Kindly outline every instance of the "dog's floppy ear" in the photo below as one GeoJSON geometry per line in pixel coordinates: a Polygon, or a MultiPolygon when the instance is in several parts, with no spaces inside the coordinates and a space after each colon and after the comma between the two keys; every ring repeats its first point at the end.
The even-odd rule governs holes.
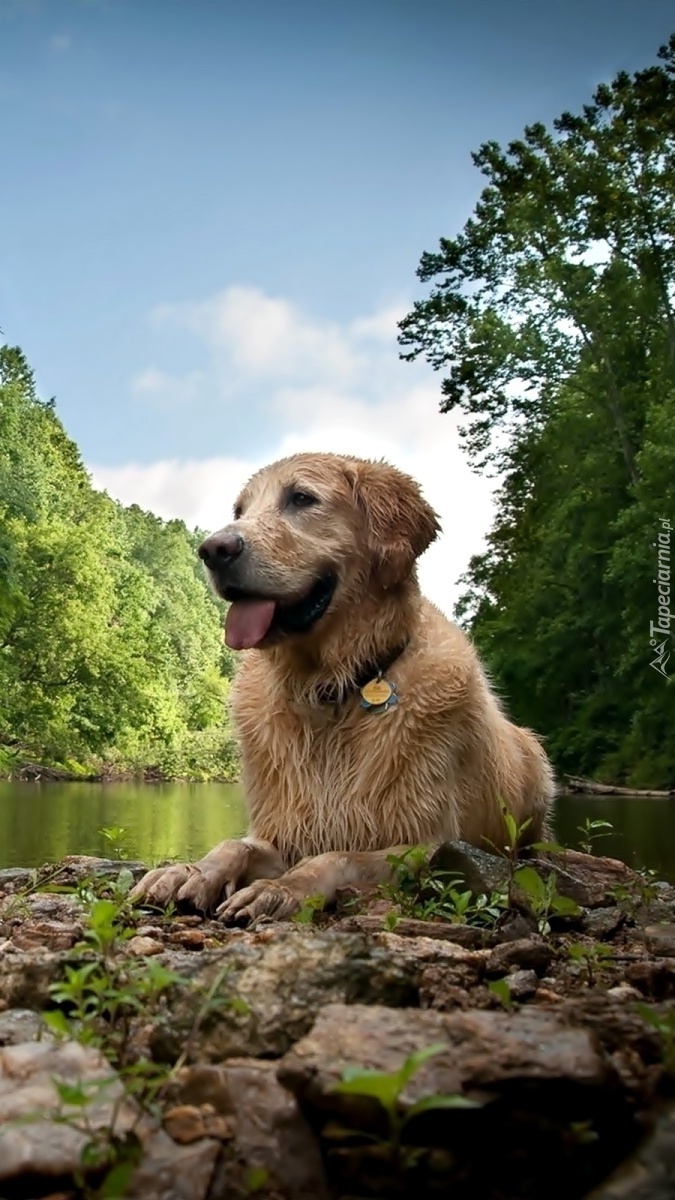
{"type": "Polygon", "coordinates": [[[415,561],[436,537],[440,530],[437,515],[423,497],[419,487],[413,479],[385,462],[355,462],[346,465],[346,473],[349,479],[355,504],[365,513],[368,531],[368,550],[378,566],[378,574],[383,585],[387,587],[403,582],[412,572],[415,561]]]}

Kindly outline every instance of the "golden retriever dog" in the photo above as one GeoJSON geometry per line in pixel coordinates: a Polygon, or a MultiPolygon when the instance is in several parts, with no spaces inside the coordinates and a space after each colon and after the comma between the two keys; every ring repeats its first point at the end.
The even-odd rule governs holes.
{"type": "Polygon", "coordinates": [[[528,840],[540,838],[554,790],[550,764],[535,734],[508,721],[465,634],[420,594],[415,562],[439,533],[438,519],[413,480],[388,464],[335,455],[302,453],[275,463],[254,474],[237,501],[231,522],[204,541],[199,551],[215,591],[228,602],[225,642],[243,656],[233,690],[233,717],[241,745],[250,834],[244,838],[224,841],[198,862],[151,870],[131,893],[136,900],[162,905],[172,900],[241,924],[265,915],[286,919],[317,893],[329,904],[342,886],[369,888],[392,877],[388,857],[414,845],[462,839],[477,845],[504,842],[503,805],[520,824],[529,819],[528,840]]]}

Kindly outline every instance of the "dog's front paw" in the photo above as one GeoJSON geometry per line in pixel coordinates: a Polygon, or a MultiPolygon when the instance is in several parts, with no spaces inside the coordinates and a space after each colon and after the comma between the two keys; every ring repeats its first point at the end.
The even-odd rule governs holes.
{"type": "Polygon", "coordinates": [[[180,907],[206,914],[212,913],[224,897],[230,897],[244,879],[252,849],[245,843],[235,839],[222,843],[196,864],[176,864],[148,872],[131,891],[130,898],[133,902],[163,907],[173,901],[180,907]]]}
{"type": "Polygon", "coordinates": [[[304,890],[300,892],[284,883],[280,878],[276,880],[259,880],[244,888],[222,904],[217,910],[216,915],[227,924],[248,924],[262,917],[268,917],[278,920],[288,919],[300,910],[304,897],[304,890]]]}
{"type": "Polygon", "coordinates": [[[183,863],[154,869],[147,872],[129,893],[129,899],[134,903],[157,907],[165,907],[172,902],[176,901],[179,893],[189,879],[191,873],[195,872],[196,868],[190,864],[183,863]]]}

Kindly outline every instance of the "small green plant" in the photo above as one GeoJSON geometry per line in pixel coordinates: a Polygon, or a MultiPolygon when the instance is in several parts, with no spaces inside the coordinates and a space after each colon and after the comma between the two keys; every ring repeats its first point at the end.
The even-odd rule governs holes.
{"type": "Polygon", "coordinates": [[[109,955],[118,945],[120,941],[127,939],[133,935],[133,928],[128,927],[125,922],[123,908],[113,900],[103,899],[97,899],[92,903],[88,916],[84,936],[86,942],[96,951],[105,957],[109,955]]]}
{"type": "Polygon", "coordinates": [[[610,889],[610,893],[618,905],[630,919],[635,920],[639,915],[641,909],[650,905],[657,899],[659,892],[657,885],[656,872],[647,868],[641,868],[636,871],[636,879],[627,884],[617,884],[610,889]]]}
{"type": "Polygon", "coordinates": [[[292,919],[295,923],[302,924],[312,924],[315,914],[323,910],[326,903],[326,897],[320,894],[316,894],[305,898],[302,903],[300,910],[294,915],[292,919]]]}
{"type": "MultiPolygon", "coordinates": [[[[127,899],[129,880],[119,879],[107,884],[108,896],[92,895],[91,880],[84,881],[77,891],[81,899],[89,902],[82,942],[74,947],[72,960],[64,965],[63,974],[49,989],[53,1007],[42,1015],[48,1030],[58,1038],[68,1038],[99,1048],[111,1064],[124,1089],[122,1096],[132,1096],[139,1103],[139,1112],[159,1113],[159,1102],[172,1078],[189,1058],[200,1028],[209,1015],[225,1010],[248,1016],[251,1010],[244,999],[221,994],[221,985],[230,969],[229,965],[219,971],[207,989],[195,989],[194,1019],[175,1064],[157,1063],[139,1053],[138,1031],[149,1019],[168,1020],[168,994],[173,985],[191,986],[190,982],[152,957],[131,958],[120,953],[133,930],[134,912],[127,899]]],[[[135,1133],[119,1137],[116,1128],[117,1104],[109,1124],[92,1130],[83,1153],[78,1193],[90,1200],[124,1196],[137,1159],[135,1133]],[[99,1181],[94,1190],[88,1182],[94,1175],[99,1181]]],[[[58,1094],[65,1107],[62,1120],[87,1133],[87,1106],[95,1096],[88,1088],[70,1090],[66,1083],[58,1094]]]]}
{"type": "Polygon", "coordinates": [[[568,1133],[569,1141],[579,1146],[595,1144],[599,1139],[599,1135],[593,1127],[592,1122],[588,1121],[570,1122],[568,1129],[568,1133]]]}
{"type": "Polygon", "coordinates": [[[524,835],[532,824],[532,818],[528,817],[519,825],[503,800],[499,802],[504,824],[504,839],[503,844],[498,844],[488,839],[484,839],[499,856],[507,859],[514,867],[517,862],[520,849],[524,840],[524,835]]]}
{"type": "Polygon", "coordinates": [[[270,1176],[266,1167],[253,1167],[248,1172],[245,1179],[245,1186],[248,1193],[253,1194],[260,1191],[268,1184],[270,1176]]]}
{"type": "Polygon", "coordinates": [[[76,1130],[86,1137],[80,1156],[80,1164],[74,1179],[79,1194],[86,1200],[118,1200],[126,1194],[134,1171],[142,1156],[142,1144],[133,1129],[120,1133],[116,1129],[119,1100],[113,1103],[110,1126],[92,1126],[89,1114],[91,1106],[118,1083],[114,1075],[99,1080],[74,1084],[54,1078],[53,1082],[59,1099],[59,1107],[52,1120],[76,1130]],[[97,1186],[91,1187],[89,1180],[92,1171],[100,1181],[97,1186]]]}
{"type": "Polygon", "coordinates": [[[588,987],[594,987],[597,979],[597,972],[602,963],[614,957],[612,947],[602,943],[572,943],[567,948],[568,955],[572,960],[581,964],[585,968],[588,987]]]}
{"type": "Polygon", "coordinates": [[[387,913],[384,919],[383,926],[384,930],[390,932],[395,930],[401,919],[400,914],[392,907],[387,913]]]}
{"type": "Polygon", "coordinates": [[[594,845],[595,841],[601,838],[610,836],[614,830],[612,823],[606,820],[586,818],[584,822],[579,826],[577,826],[577,832],[581,834],[579,845],[580,850],[589,855],[594,853],[594,845]]]}
{"type": "Polygon", "coordinates": [[[656,871],[643,866],[637,870],[639,881],[637,889],[641,906],[647,906],[655,901],[658,897],[659,893],[657,875],[656,871]]]}
{"type": "Polygon", "coordinates": [[[668,1074],[675,1077],[675,1007],[671,1007],[666,1011],[658,1011],[644,1004],[636,1005],[636,1009],[642,1018],[656,1030],[661,1044],[663,1063],[665,1069],[668,1074]]]}
{"type": "MultiPolygon", "coordinates": [[[[402,1136],[407,1125],[415,1116],[433,1109],[464,1109],[478,1107],[476,1102],[464,1096],[454,1094],[426,1095],[402,1112],[401,1099],[403,1091],[425,1062],[449,1047],[442,1044],[434,1044],[410,1055],[397,1071],[383,1072],[357,1067],[344,1068],[342,1079],[334,1088],[336,1092],[372,1098],[384,1112],[387,1126],[387,1135],[384,1143],[394,1158],[405,1163],[406,1157],[402,1143],[402,1136]]],[[[372,1140],[381,1141],[373,1135],[372,1140]]]]}
{"type": "Polygon", "coordinates": [[[130,836],[129,832],[125,827],[115,825],[107,827],[101,827],[98,832],[109,844],[112,858],[122,859],[127,858],[130,852],[130,836]]]}
{"type": "Polygon", "coordinates": [[[385,917],[385,928],[393,929],[401,915],[423,920],[438,919],[457,924],[464,923],[490,927],[494,925],[507,904],[506,896],[499,892],[478,895],[461,887],[462,876],[446,871],[432,871],[428,859],[428,851],[423,847],[413,847],[400,856],[390,855],[387,860],[394,868],[394,882],[381,885],[381,893],[397,907],[385,917]]]}
{"type": "Polygon", "coordinates": [[[488,990],[497,997],[501,1004],[506,1010],[510,1010],[513,1006],[510,984],[507,977],[503,977],[492,981],[488,984],[488,990]]]}
{"type": "Polygon", "coordinates": [[[20,768],[20,757],[18,751],[12,747],[7,745],[0,745],[0,779],[9,779],[20,768]]]}
{"type": "Polygon", "coordinates": [[[126,900],[121,905],[107,899],[94,899],[86,916],[83,940],[74,950],[81,956],[78,962],[65,964],[63,977],[50,986],[50,996],[56,1007],[44,1013],[44,1020],[52,1033],[60,1037],[72,1037],[83,1043],[99,1046],[122,1075],[133,1061],[129,1046],[132,1020],[136,1015],[155,1009],[164,993],[175,983],[182,982],[181,977],[152,958],[127,960],[119,957],[118,951],[135,930],[126,924],[128,913],[126,900]]]}
{"type": "Polygon", "coordinates": [[[558,893],[556,876],[552,871],[546,880],[530,865],[522,865],[514,871],[513,883],[523,893],[532,912],[537,919],[539,932],[544,933],[550,932],[549,920],[552,915],[561,916],[577,916],[580,912],[580,908],[573,900],[558,893]]]}
{"type": "Polygon", "coordinates": [[[429,875],[428,849],[423,846],[411,846],[401,855],[388,855],[386,861],[393,867],[393,882],[382,884],[380,889],[385,896],[395,902],[402,915],[413,916],[420,897],[421,882],[429,875]]]}

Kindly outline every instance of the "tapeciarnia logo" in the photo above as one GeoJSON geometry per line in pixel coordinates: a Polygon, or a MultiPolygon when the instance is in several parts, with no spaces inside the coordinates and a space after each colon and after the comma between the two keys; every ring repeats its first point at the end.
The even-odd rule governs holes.
{"type": "Polygon", "coordinates": [[[671,634],[670,623],[675,615],[670,612],[671,592],[671,526],[669,520],[659,517],[660,528],[657,534],[657,542],[652,544],[657,551],[657,575],[653,581],[657,586],[658,598],[658,616],[656,621],[650,621],[650,644],[654,655],[649,665],[670,682],[670,677],[666,669],[671,653],[671,634]]]}

